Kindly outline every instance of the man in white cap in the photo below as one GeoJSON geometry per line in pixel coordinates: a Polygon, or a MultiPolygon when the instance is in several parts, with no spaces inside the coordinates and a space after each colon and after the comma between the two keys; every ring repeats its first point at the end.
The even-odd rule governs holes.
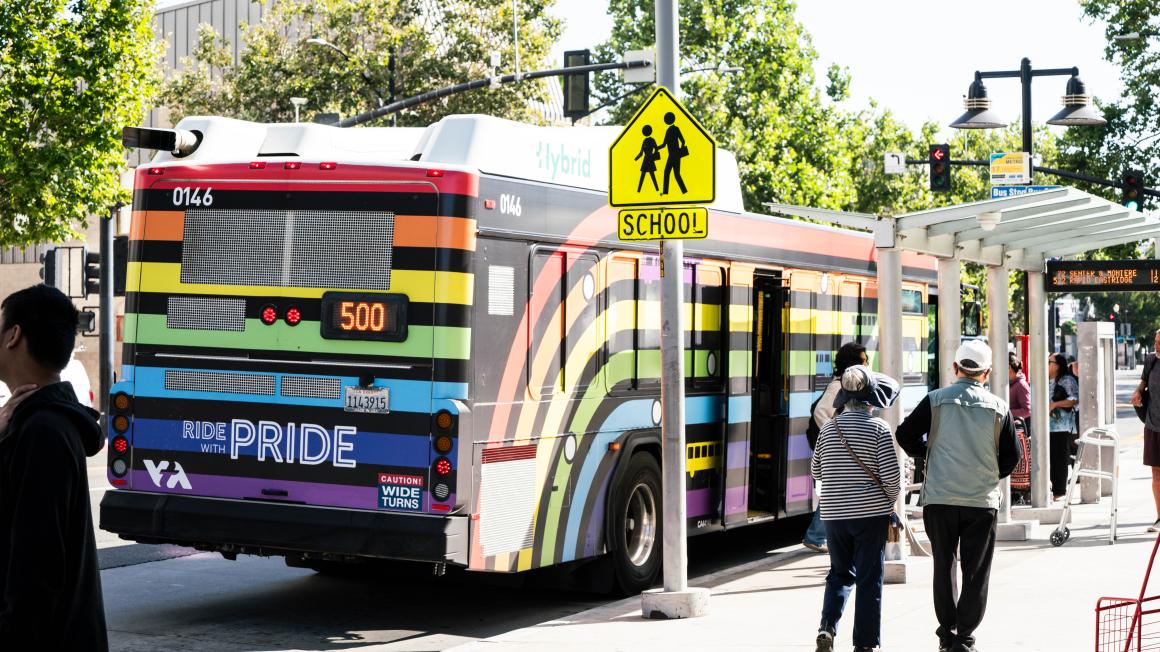
{"type": "Polygon", "coordinates": [[[930,392],[898,428],[895,439],[910,457],[926,457],[926,473],[920,500],[925,528],[931,542],[933,561],[933,594],[941,652],[975,652],[974,632],[984,617],[995,540],[1000,479],[1009,475],[1020,459],[1013,422],[1006,402],[990,392],[984,384],[991,371],[992,352],[985,342],[970,339],[959,347],[953,364],[956,380],[952,385],[930,392]],[[955,549],[961,554],[962,589],[957,597],[954,593],[955,549]]]}

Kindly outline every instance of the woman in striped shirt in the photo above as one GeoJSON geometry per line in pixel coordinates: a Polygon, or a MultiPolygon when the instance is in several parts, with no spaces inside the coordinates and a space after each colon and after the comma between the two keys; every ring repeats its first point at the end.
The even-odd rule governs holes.
{"type": "Polygon", "coordinates": [[[817,652],[828,652],[833,649],[835,632],[851,589],[857,585],[853,638],[856,652],[877,650],[879,644],[885,544],[890,517],[900,488],[900,472],[889,427],[882,419],[873,416],[873,410],[890,407],[900,394],[897,382],[862,365],[849,367],[841,377],[842,389],[835,404],[844,405],[844,412],[822,427],[811,464],[812,476],[822,484],[821,516],[826,528],[831,566],[828,574],[817,641],[817,652]]]}

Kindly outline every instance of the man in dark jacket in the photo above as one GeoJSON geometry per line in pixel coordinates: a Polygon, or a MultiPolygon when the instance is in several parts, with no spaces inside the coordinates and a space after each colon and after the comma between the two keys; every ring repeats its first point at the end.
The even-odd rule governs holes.
{"type": "Polygon", "coordinates": [[[39,285],[12,294],[0,304],[0,380],[13,387],[13,395],[0,411],[0,650],[108,650],[108,645],[89,497],[85,459],[101,450],[102,438],[96,412],[80,405],[70,384],[60,381],[60,371],[69,363],[75,341],[77,311],[68,298],[55,288],[39,285]]]}

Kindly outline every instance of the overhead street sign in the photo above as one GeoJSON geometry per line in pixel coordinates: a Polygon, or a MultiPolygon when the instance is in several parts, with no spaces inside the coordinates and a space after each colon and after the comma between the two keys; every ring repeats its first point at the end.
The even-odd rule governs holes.
{"type": "Polygon", "coordinates": [[[884,174],[904,174],[906,171],[906,158],[903,152],[888,152],[884,154],[884,174]]]}
{"type": "Polygon", "coordinates": [[[629,209],[619,211],[618,220],[618,238],[622,241],[646,241],[676,239],[705,239],[708,235],[708,210],[702,207],[668,207],[664,208],[629,209]]]}
{"type": "Polygon", "coordinates": [[[1031,181],[1031,174],[1030,155],[1025,152],[1015,152],[1011,153],[994,153],[990,155],[990,177],[992,185],[1028,185],[1031,181]]]}
{"type": "Polygon", "coordinates": [[[1048,261],[1045,282],[1045,290],[1049,292],[1065,292],[1142,291],[1160,291],[1160,260],[1150,259],[1140,260],[1108,261],[1048,261]]]}
{"type": "Polygon", "coordinates": [[[715,142],[693,116],[663,87],[657,87],[628,123],[609,149],[609,205],[617,207],[661,206],[712,203],[715,198],[715,142]]]}
{"type": "Polygon", "coordinates": [[[1011,197],[1029,194],[1036,192],[1058,189],[1063,186],[1056,185],[1032,186],[1020,185],[1022,186],[993,186],[991,189],[991,198],[995,199],[1011,197]]]}

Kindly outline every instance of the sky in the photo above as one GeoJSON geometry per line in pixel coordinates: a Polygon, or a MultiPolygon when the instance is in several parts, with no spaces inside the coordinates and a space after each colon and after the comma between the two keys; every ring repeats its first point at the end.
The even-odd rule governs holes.
{"type": "MultiPolygon", "coordinates": [[[[1089,94],[1114,100],[1122,89],[1118,67],[1103,60],[1104,38],[1102,25],[1085,20],[1076,0],[974,0],[968,3],[925,0],[798,0],[797,17],[811,37],[819,58],[815,65],[820,81],[832,62],[849,69],[852,77],[851,97],[844,106],[854,109],[865,107],[872,98],[916,131],[928,119],[945,125],[962,113],[962,100],[976,70],[1017,70],[1023,57],[1030,58],[1033,68],[1078,68],[1089,94]],[[928,48],[941,42],[943,51],[938,55],[928,48]]],[[[554,12],[566,21],[563,36],[553,52],[553,62],[561,62],[563,50],[591,47],[606,39],[612,22],[606,14],[607,0],[558,0],[554,12]]],[[[1059,111],[1067,77],[1039,77],[1032,83],[1032,118],[1039,124],[1059,111]]],[[[1020,85],[1017,79],[986,80],[993,107],[1002,117],[1017,121],[1020,111],[1020,85]]]]}

